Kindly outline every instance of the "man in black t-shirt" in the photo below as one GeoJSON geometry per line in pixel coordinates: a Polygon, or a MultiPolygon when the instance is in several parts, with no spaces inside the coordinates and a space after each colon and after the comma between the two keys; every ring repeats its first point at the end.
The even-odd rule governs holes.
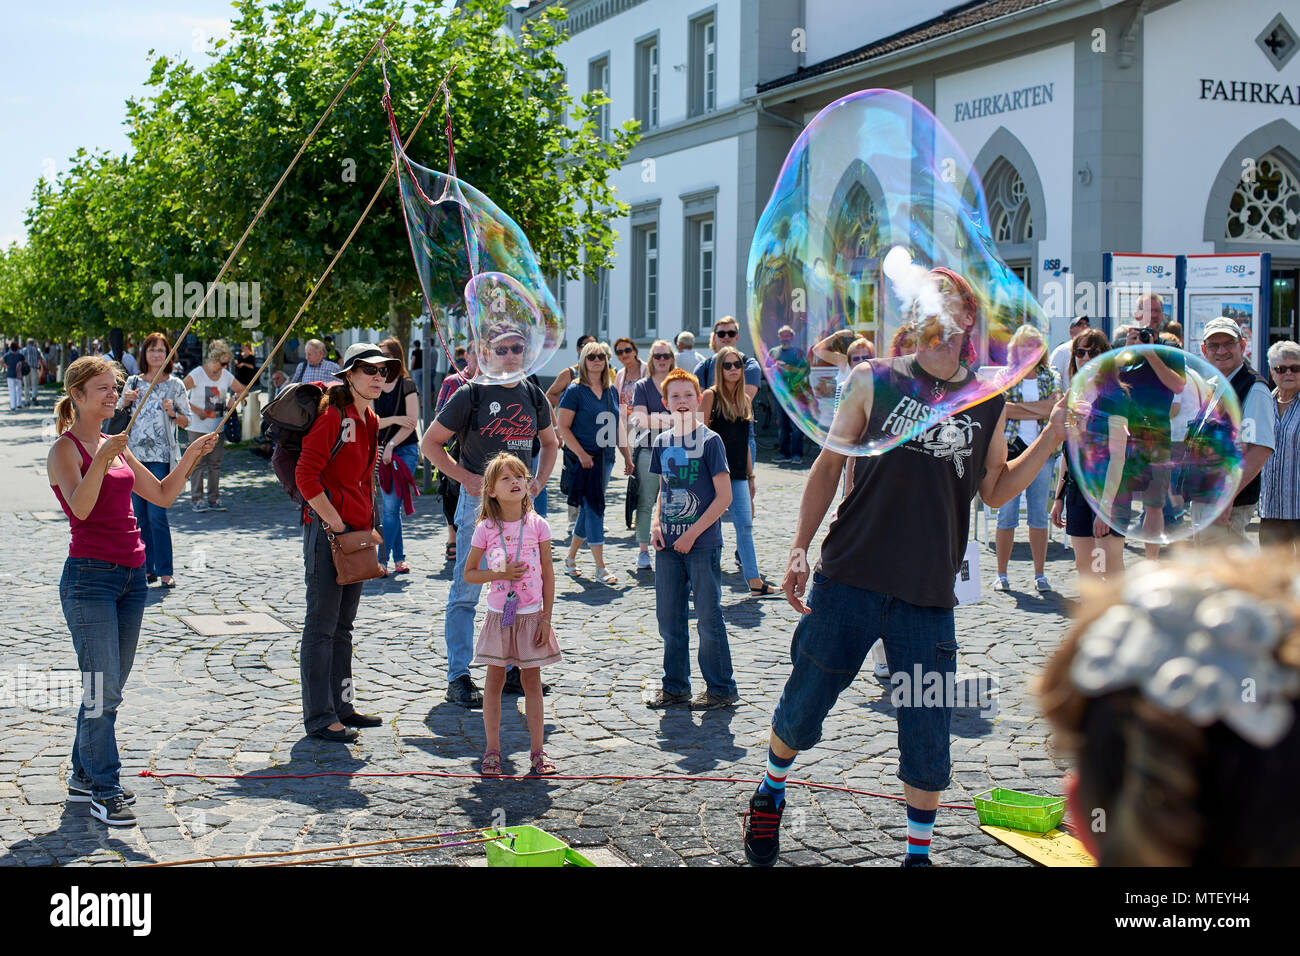
{"type": "Polygon", "coordinates": [[[929,842],[940,794],[950,781],[949,738],[956,666],[954,585],[969,532],[970,502],[976,493],[996,508],[1024,490],[1064,439],[1064,404],[1058,404],[1039,436],[1014,463],[1006,460],[1004,399],[1000,395],[937,419],[934,410],[946,395],[971,386],[974,374],[961,362],[978,313],[968,285],[954,273],[937,269],[929,274],[944,296],[948,318],[922,317],[914,321],[921,339],[917,354],[860,363],[851,374],[831,428],[831,444],[860,446],[873,435],[907,436],[900,446],[884,454],[856,460],[853,488],[841,503],[828,532],[807,604],[802,600],[809,573],[806,552],[834,496],[847,457],[825,446],[808,475],[783,588],[790,603],[803,615],[792,640],[792,670],[772,721],[767,775],[751,799],[745,825],[745,853],[752,865],[772,865],[777,861],[785,778],[798,752],[818,743],[825,716],[859,671],[872,644],[882,638],[892,674],[891,702],[897,708],[899,769],[907,805],[909,842],[904,865],[929,865],[929,842]]]}
{"type": "MultiPolygon", "coordinates": [[[[482,477],[487,464],[500,452],[508,452],[530,465],[535,439],[540,445],[540,463],[528,490],[535,500],[548,481],[559,446],[547,399],[538,387],[525,380],[509,384],[463,384],[447,401],[425,433],[420,450],[443,473],[461,485],[454,521],[457,535],[456,560],[445,613],[444,632],[448,656],[448,700],[466,707],[482,705],[482,695],[469,674],[474,648],[474,615],[483,585],[468,584],[463,578],[482,494],[482,477]],[[458,438],[458,461],[451,459],[444,446],[454,438],[458,438]]],[[[514,328],[502,326],[488,332],[487,351],[493,362],[481,361],[492,377],[506,378],[522,369],[526,339],[514,328]]]]}

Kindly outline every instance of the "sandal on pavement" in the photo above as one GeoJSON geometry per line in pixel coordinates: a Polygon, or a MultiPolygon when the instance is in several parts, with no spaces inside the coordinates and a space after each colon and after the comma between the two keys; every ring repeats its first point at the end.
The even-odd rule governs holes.
{"type": "Polygon", "coordinates": [[[765,580],[762,580],[761,586],[757,588],[750,586],[750,593],[751,597],[760,598],[775,596],[782,593],[765,580]]]}
{"type": "Polygon", "coordinates": [[[608,585],[616,584],[618,580],[617,575],[613,572],[603,567],[596,568],[596,575],[597,579],[608,585]]]}
{"type": "Polygon", "coordinates": [[[400,561],[395,564],[393,575],[405,573],[409,573],[411,569],[408,563],[404,561],[400,561]]]}
{"type": "Polygon", "coordinates": [[[532,768],[532,772],[537,775],[553,775],[557,773],[557,767],[548,757],[543,749],[530,752],[530,757],[532,768]]]}
{"type": "Polygon", "coordinates": [[[576,562],[565,559],[563,563],[564,571],[571,577],[578,578],[580,575],[576,562]]]}
{"type": "Polygon", "coordinates": [[[445,550],[445,558],[447,562],[453,562],[456,560],[457,552],[457,546],[455,542],[446,543],[445,550]]]}
{"type": "Polygon", "coordinates": [[[486,776],[500,776],[502,772],[501,754],[499,750],[487,750],[483,756],[480,768],[481,775],[486,776]]]}

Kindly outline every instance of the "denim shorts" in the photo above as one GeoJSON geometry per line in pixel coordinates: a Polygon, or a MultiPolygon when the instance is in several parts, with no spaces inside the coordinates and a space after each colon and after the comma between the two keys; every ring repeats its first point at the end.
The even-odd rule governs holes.
{"type": "Polygon", "coordinates": [[[1049,524],[1048,499],[1054,471],[1053,460],[1049,459],[1029,485],[1024,490],[998,509],[997,518],[997,529],[1002,530],[1014,530],[1019,525],[1019,507],[1022,494],[1025,499],[1028,513],[1027,522],[1029,529],[1047,529],[1049,524]]]}
{"type": "Polygon", "coordinates": [[[808,750],[821,739],[823,721],[841,693],[853,682],[874,642],[881,638],[892,675],[891,686],[884,691],[887,699],[896,701],[900,763],[897,776],[906,784],[924,791],[943,791],[950,782],[950,730],[953,701],[944,694],[938,703],[924,699],[919,686],[936,674],[941,686],[950,686],[956,667],[955,619],[952,609],[917,606],[884,594],[834,582],[816,572],[808,601],[812,611],[796,627],[791,646],[792,671],[773,717],[772,731],[788,746],[799,751],[808,750]]]}

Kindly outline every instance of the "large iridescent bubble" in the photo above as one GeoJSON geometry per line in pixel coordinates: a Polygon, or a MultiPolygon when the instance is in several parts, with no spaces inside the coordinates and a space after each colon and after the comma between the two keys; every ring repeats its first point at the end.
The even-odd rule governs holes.
{"type": "Polygon", "coordinates": [[[1097,517],[1132,541],[1168,544],[1204,530],[1231,505],[1242,475],[1241,408],[1229,381],[1202,358],[1166,345],[1134,345],[1103,353],[1079,370],[1068,388],[1067,449],[1071,476],[1097,517]]]}
{"type": "Polygon", "coordinates": [[[480,191],[456,177],[424,167],[408,159],[393,127],[393,141],[401,200],[420,283],[433,320],[444,333],[465,328],[480,362],[476,382],[510,384],[543,367],[553,356],[563,336],[563,317],[527,238],[517,224],[480,191]]]}
{"type": "Polygon", "coordinates": [[[1008,364],[1010,336],[1023,325],[1035,327],[1046,340],[1048,319],[1017,276],[998,257],[989,234],[983,189],[962,149],[930,112],[903,93],[871,89],[842,98],[821,111],[793,145],[753,237],[748,264],[749,321],[761,365],[778,400],[799,428],[815,441],[846,455],[878,454],[907,441],[955,413],[986,400],[1022,379],[1040,361],[1042,349],[1017,349],[1008,364]],[[883,367],[887,358],[914,364],[918,338],[924,348],[948,341],[964,369],[947,381],[931,383],[923,373],[912,380],[931,384],[922,397],[900,393],[883,367]],[[875,412],[864,428],[832,425],[838,404],[857,402],[865,395],[875,412]],[[921,397],[928,409],[924,415],[889,416],[890,410],[921,397]],[[882,428],[885,418],[913,423],[899,430],[882,428]],[[878,357],[868,365],[855,362],[870,350],[878,357]]]}

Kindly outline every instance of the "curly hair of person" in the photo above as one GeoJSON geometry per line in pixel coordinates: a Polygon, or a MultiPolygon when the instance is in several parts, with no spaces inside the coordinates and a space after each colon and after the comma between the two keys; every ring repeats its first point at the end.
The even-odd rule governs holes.
{"type": "MultiPolygon", "coordinates": [[[[1036,687],[1058,750],[1075,759],[1077,827],[1087,829],[1097,848],[1101,866],[1231,866],[1300,865],[1300,816],[1288,806],[1300,778],[1300,705],[1287,736],[1266,750],[1247,742],[1221,721],[1206,728],[1147,699],[1139,688],[1125,688],[1088,698],[1072,683],[1071,668],[1085,633],[1109,608],[1123,603],[1123,582],[1091,583],[1070,633],[1049,662],[1036,687]]],[[[1273,550],[1252,555],[1236,552],[1166,562],[1172,571],[1212,575],[1216,585],[1273,603],[1291,617],[1291,627],[1274,653],[1279,665],[1300,670],[1300,563],[1289,551],[1273,550]]]]}

